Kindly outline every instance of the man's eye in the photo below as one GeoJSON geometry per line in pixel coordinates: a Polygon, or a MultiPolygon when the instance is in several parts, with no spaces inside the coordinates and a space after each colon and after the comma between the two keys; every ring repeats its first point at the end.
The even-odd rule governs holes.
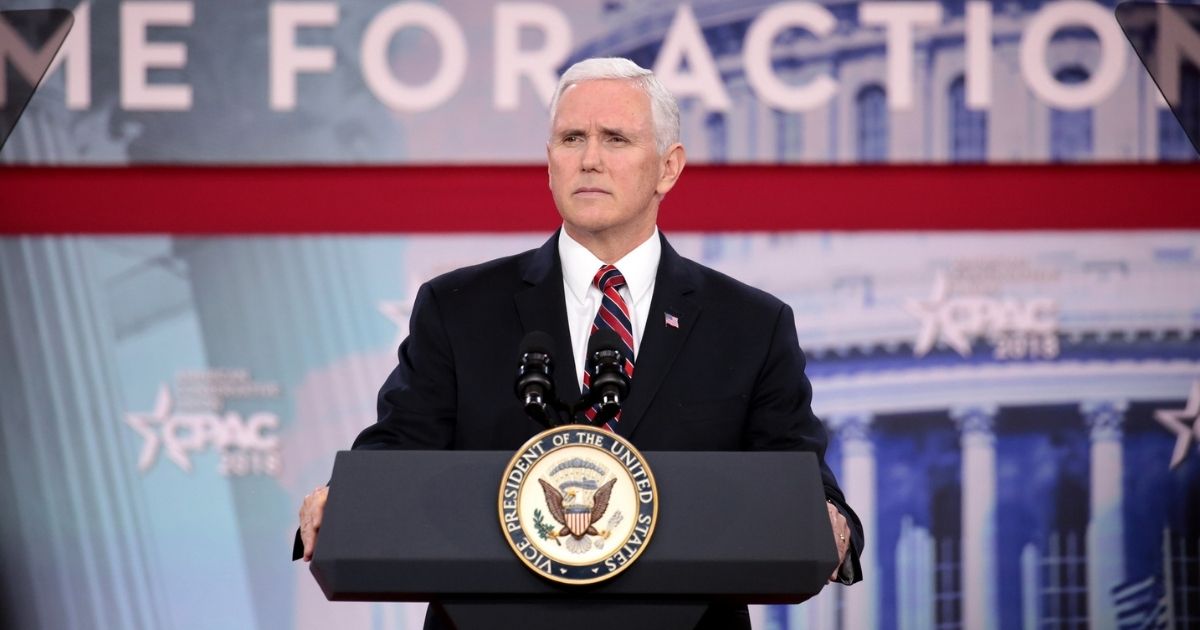
{"type": "Polygon", "coordinates": [[[628,140],[626,138],[619,136],[610,136],[608,140],[610,143],[623,144],[628,143],[628,140]]]}
{"type": "Polygon", "coordinates": [[[581,136],[575,135],[568,135],[563,137],[562,142],[565,144],[574,144],[579,142],[582,140],[581,136]]]}

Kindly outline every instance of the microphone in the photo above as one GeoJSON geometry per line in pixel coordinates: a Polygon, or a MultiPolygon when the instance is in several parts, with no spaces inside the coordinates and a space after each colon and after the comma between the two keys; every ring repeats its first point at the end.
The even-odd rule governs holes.
{"type": "Polygon", "coordinates": [[[616,416],[621,407],[622,400],[628,395],[629,379],[624,370],[626,360],[619,337],[611,330],[601,329],[590,336],[587,353],[591,374],[589,390],[589,400],[591,404],[600,404],[600,410],[593,422],[594,426],[601,426],[606,422],[616,416]]]}
{"type": "Polygon", "coordinates": [[[520,360],[515,387],[516,393],[527,415],[540,424],[548,428],[552,426],[551,418],[550,407],[555,401],[552,373],[553,366],[549,349],[554,343],[547,333],[540,331],[533,331],[525,335],[519,346],[520,360]]]}

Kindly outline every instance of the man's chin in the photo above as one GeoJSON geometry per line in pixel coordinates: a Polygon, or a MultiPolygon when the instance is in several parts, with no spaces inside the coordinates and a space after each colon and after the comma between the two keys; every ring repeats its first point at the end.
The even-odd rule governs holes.
{"type": "Polygon", "coordinates": [[[583,206],[577,205],[567,212],[561,214],[566,224],[577,230],[592,233],[605,231],[617,224],[617,212],[608,205],[588,204],[583,206]]]}
{"type": "Polygon", "coordinates": [[[569,234],[576,240],[582,242],[596,237],[605,233],[611,226],[601,222],[578,222],[564,221],[564,226],[569,234]]]}

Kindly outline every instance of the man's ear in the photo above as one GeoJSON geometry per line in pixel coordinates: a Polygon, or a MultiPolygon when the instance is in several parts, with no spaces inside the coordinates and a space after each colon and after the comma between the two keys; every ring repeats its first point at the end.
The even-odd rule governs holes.
{"type": "Polygon", "coordinates": [[[658,195],[664,195],[671,190],[681,175],[686,163],[686,153],[681,143],[674,143],[667,151],[663,159],[663,171],[656,188],[658,195]]]}

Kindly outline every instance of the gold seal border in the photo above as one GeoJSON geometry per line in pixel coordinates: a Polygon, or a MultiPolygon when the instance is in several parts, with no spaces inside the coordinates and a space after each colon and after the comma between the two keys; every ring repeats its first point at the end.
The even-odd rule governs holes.
{"type": "MultiPolygon", "coordinates": [[[[609,580],[635,564],[650,542],[658,523],[659,496],[654,475],[643,453],[621,436],[613,432],[580,424],[571,424],[545,430],[533,436],[517,449],[504,468],[499,487],[497,506],[498,521],[502,535],[515,556],[528,568],[536,574],[552,581],[572,585],[582,585],[593,584],[609,580]],[[653,500],[651,523],[642,543],[624,564],[605,575],[584,579],[569,579],[544,572],[530,561],[518,550],[504,524],[504,491],[507,479],[521,455],[529,450],[531,446],[558,433],[575,432],[579,431],[598,433],[615,440],[635,454],[642,465],[650,482],[653,500]]],[[[604,452],[618,464],[629,475],[628,469],[612,453],[601,447],[594,445],[572,443],[544,451],[543,457],[569,446],[587,447],[604,452]]],[[[554,560],[546,556],[554,564],[582,567],[600,565],[614,556],[615,552],[594,563],[576,564],[554,560]]],[[[518,487],[518,503],[524,491],[529,476],[525,476],[518,487]]],[[[630,533],[616,550],[622,550],[634,533],[630,533]]],[[[518,518],[518,525],[528,539],[529,533],[518,518]]],[[[531,539],[530,544],[535,546],[531,539]]]]}

